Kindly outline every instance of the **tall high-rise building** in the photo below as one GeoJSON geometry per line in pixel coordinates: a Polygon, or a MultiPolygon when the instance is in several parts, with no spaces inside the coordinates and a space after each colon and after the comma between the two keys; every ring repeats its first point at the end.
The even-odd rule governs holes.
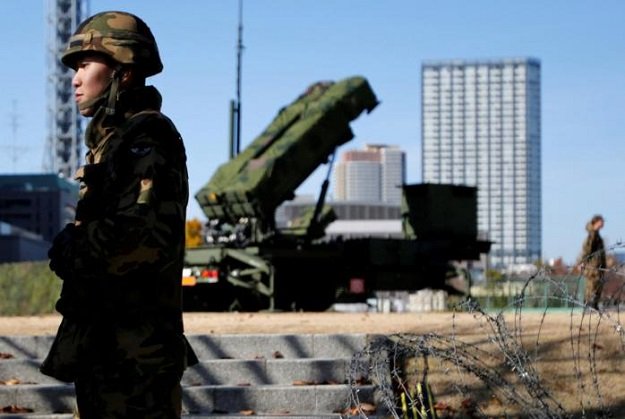
{"type": "Polygon", "coordinates": [[[541,257],[541,103],[540,61],[530,58],[489,61],[468,61],[460,60],[422,63],[422,180],[427,183],[445,183],[478,186],[478,229],[486,232],[493,243],[490,253],[490,262],[495,267],[532,263],[541,257]]]}
{"type": "Polygon", "coordinates": [[[351,150],[344,153],[335,170],[334,194],[336,200],[392,204],[399,205],[401,201],[401,187],[405,180],[405,153],[397,147],[385,145],[366,145],[363,150],[351,150]]]}

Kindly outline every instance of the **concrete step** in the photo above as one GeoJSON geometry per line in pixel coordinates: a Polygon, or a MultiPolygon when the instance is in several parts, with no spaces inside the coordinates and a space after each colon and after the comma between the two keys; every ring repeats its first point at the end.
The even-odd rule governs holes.
{"type": "Polygon", "coordinates": [[[251,335],[189,335],[188,339],[200,360],[213,359],[254,359],[263,358],[267,359],[286,358],[341,358],[350,357],[356,352],[362,350],[373,336],[365,334],[265,334],[251,335]]]}
{"type": "MultiPolygon", "coordinates": [[[[356,352],[361,350],[376,335],[360,334],[260,334],[256,335],[191,335],[187,337],[200,360],[217,359],[254,359],[263,358],[267,359],[286,358],[341,358],[350,357],[356,352]]],[[[10,354],[17,359],[44,359],[53,340],[53,336],[1,336],[0,341],[0,353],[10,354]]]]}
{"type": "Polygon", "coordinates": [[[268,359],[246,360],[208,360],[186,370],[182,381],[183,385],[199,385],[248,384],[252,385],[273,384],[345,384],[351,360],[347,358],[337,359],[321,359],[305,358],[303,359],[268,359]]]}
{"type": "MultiPolygon", "coordinates": [[[[306,415],[272,415],[256,414],[251,417],[254,419],[351,419],[361,418],[359,417],[351,417],[339,414],[322,414],[314,415],[310,414],[306,415]]],[[[22,414],[0,414],[0,419],[73,419],[73,414],[43,414],[26,413],[22,414]]],[[[218,414],[205,414],[200,415],[194,414],[183,414],[181,418],[184,419],[250,419],[250,415],[218,414]]],[[[368,416],[369,419],[375,419],[375,416],[368,416]]]]}
{"type": "MultiPolygon", "coordinates": [[[[285,415],[296,414],[329,414],[341,412],[349,406],[350,388],[346,385],[319,385],[299,386],[277,385],[234,386],[228,385],[205,385],[201,386],[184,386],[183,391],[183,411],[193,414],[207,414],[211,413],[234,414],[250,410],[263,414],[285,415]]],[[[17,385],[0,387],[0,407],[12,405],[31,409],[38,414],[71,413],[75,405],[75,401],[73,385],[60,384],[58,385],[17,385]]],[[[374,386],[360,386],[359,397],[362,401],[374,404],[374,386]]]]}
{"type": "MultiPolygon", "coordinates": [[[[182,386],[213,385],[233,384],[237,385],[248,384],[252,385],[265,384],[342,384],[346,382],[351,360],[347,358],[337,359],[326,359],[306,358],[304,359],[267,359],[245,360],[234,359],[202,361],[197,365],[187,369],[182,380],[182,386]]],[[[39,373],[40,360],[30,359],[9,359],[0,361],[0,381],[18,380],[18,384],[62,384],[57,379],[39,373]]]]}
{"type": "Polygon", "coordinates": [[[0,386],[0,406],[17,406],[30,409],[39,414],[43,413],[47,414],[54,413],[71,413],[75,405],[74,385],[64,384],[25,384],[23,385],[0,386]]]}
{"type": "Polygon", "coordinates": [[[10,414],[0,414],[0,419],[73,419],[73,414],[42,414],[30,413],[10,414]]]}
{"type": "MultiPolygon", "coordinates": [[[[262,335],[189,335],[189,340],[201,361],[198,365],[188,369],[183,376],[183,410],[185,419],[218,418],[248,418],[243,412],[253,411],[255,419],[284,417],[339,418],[349,405],[351,390],[347,384],[352,356],[363,349],[374,336],[363,334],[306,334],[302,335],[286,334],[262,335]]],[[[0,353],[12,355],[8,359],[0,355],[0,381],[16,379],[17,385],[0,385],[0,408],[13,405],[33,409],[31,414],[0,414],[0,419],[65,419],[70,417],[75,405],[74,385],[62,383],[41,374],[38,369],[53,340],[53,336],[13,336],[0,338],[0,353]]],[[[376,404],[374,386],[362,384],[358,389],[361,402],[376,404]]],[[[366,382],[366,377],[352,377],[360,382],[366,382]]]]}
{"type": "MultiPolygon", "coordinates": [[[[340,412],[349,406],[350,388],[346,385],[319,385],[307,386],[259,385],[257,386],[210,386],[188,387],[184,388],[183,406],[185,411],[192,413],[238,413],[242,411],[250,410],[263,414],[273,414],[277,415],[286,414],[327,414],[340,412]]],[[[359,394],[360,399],[374,404],[374,391],[373,386],[361,386],[359,394]]]]}
{"type": "Polygon", "coordinates": [[[55,336],[44,335],[46,336],[0,336],[0,353],[10,355],[17,359],[42,359],[46,356],[55,336]]]}
{"type": "MultiPolygon", "coordinates": [[[[315,415],[311,414],[303,415],[279,415],[255,414],[251,417],[254,419],[349,419],[351,418],[337,413],[335,414],[319,414],[315,415]]],[[[181,419],[250,419],[250,415],[222,414],[209,414],[203,415],[187,414],[183,414],[181,419]]],[[[372,415],[367,418],[376,419],[372,415]]],[[[0,414],[0,419],[5,419],[1,416],[0,414]]],[[[352,419],[356,419],[356,417],[352,417],[352,419]]],[[[359,416],[358,419],[362,419],[359,416]]]]}
{"type": "Polygon", "coordinates": [[[41,359],[5,359],[0,361],[0,381],[5,382],[15,379],[19,381],[19,384],[61,384],[61,382],[51,377],[44,375],[38,370],[41,363],[41,359]]]}

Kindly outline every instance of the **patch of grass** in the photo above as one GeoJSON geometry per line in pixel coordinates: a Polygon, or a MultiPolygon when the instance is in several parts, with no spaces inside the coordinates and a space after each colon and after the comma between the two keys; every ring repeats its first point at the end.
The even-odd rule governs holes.
{"type": "Polygon", "coordinates": [[[0,296],[0,316],[19,316],[48,314],[54,312],[54,305],[60,294],[61,282],[49,268],[47,260],[40,262],[25,262],[0,264],[0,296]]]}

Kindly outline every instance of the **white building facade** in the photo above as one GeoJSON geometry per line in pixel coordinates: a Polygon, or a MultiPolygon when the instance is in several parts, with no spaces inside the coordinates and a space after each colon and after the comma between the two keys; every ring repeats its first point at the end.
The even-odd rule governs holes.
{"type": "Polygon", "coordinates": [[[384,145],[366,145],[363,150],[351,150],[341,154],[341,159],[336,167],[334,179],[334,199],[344,201],[352,201],[401,205],[401,187],[405,181],[406,176],[405,159],[405,153],[397,147],[384,145]]]}
{"type": "Polygon", "coordinates": [[[478,186],[478,229],[487,233],[493,243],[490,253],[490,262],[494,268],[534,262],[541,257],[541,89],[540,61],[530,58],[493,61],[467,61],[459,60],[422,63],[422,180],[427,183],[445,183],[478,186]]]}

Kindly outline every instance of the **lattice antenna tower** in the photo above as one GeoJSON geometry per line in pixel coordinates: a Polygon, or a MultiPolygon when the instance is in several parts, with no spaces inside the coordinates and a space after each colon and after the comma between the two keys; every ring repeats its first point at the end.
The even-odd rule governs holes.
{"type": "Polygon", "coordinates": [[[89,15],[89,0],[48,0],[48,11],[47,24],[48,28],[47,43],[48,65],[47,90],[48,134],[46,152],[44,159],[44,171],[59,174],[71,179],[82,161],[82,145],[83,121],[74,102],[72,85],[73,71],[64,66],[60,60],[60,54],[66,46],[68,41],[80,22],[89,15]]]}

